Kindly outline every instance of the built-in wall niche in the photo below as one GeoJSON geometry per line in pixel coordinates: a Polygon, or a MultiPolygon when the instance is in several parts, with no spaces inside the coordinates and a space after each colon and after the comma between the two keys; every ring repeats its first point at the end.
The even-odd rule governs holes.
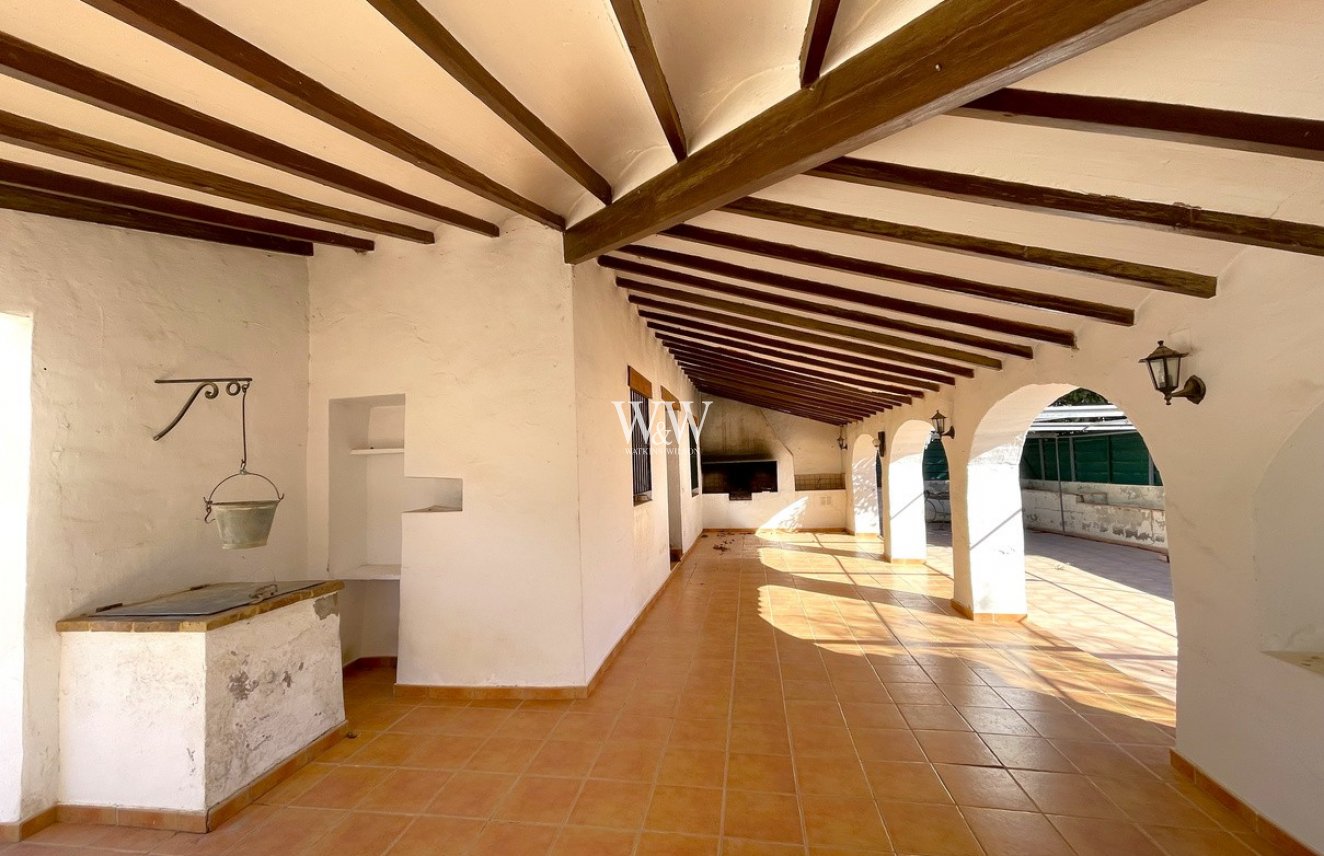
{"type": "Polygon", "coordinates": [[[329,507],[328,570],[333,577],[352,580],[398,579],[402,560],[402,514],[453,513],[463,509],[463,484],[461,479],[407,476],[404,469],[406,398],[401,394],[331,400],[329,418],[329,507]]]}

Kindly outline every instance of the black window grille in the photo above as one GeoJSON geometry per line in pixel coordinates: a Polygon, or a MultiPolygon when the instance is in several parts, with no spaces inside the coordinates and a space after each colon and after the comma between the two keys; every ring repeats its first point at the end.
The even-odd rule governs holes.
{"type": "Polygon", "coordinates": [[[632,454],[633,494],[636,502],[645,501],[651,498],[651,464],[649,399],[646,395],[632,388],[630,392],[632,432],[631,440],[632,454]]]}

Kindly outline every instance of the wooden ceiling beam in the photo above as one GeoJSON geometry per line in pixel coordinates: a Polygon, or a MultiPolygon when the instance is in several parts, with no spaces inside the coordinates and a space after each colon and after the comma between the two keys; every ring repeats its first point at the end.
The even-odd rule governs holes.
{"type": "Polygon", "coordinates": [[[470,214],[422,198],[229,123],[217,119],[70,60],[8,34],[0,33],[0,73],[124,116],[217,149],[353,195],[488,236],[499,235],[498,227],[470,214]]]}
{"type": "Polygon", "coordinates": [[[834,414],[823,414],[803,410],[781,403],[765,401],[738,390],[729,390],[715,384],[701,386],[696,383],[696,389],[703,393],[741,404],[781,413],[816,422],[837,426],[843,426],[853,421],[853,417],[834,414]]]}
{"type": "Polygon", "coordinates": [[[793,361],[798,365],[810,366],[847,376],[848,381],[866,383],[878,390],[908,397],[922,396],[926,390],[935,391],[940,387],[935,383],[899,376],[876,367],[885,365],[847,354],[835,354],[795,343],[770,339],[738,331],[726,330],[679,318],[668,318],[658,313],[643,312],[647,325],[663,341],[698,341],[707,346],[743,355],[754,355],[793,361]],[[837,359],[823,358],[815,355],[827,355],[837,359]]]}
{"type": "MultiPolygon", "coordinates": [[[[827,304],[741,287],[619,259],[613,256],[600,259],[601,264],[614,270],[714,292],[723,296],[765,304],[800,313],[821,315],[862,325],[873,331],[890,329],[944,340],[1018,357],[1030,358],[1034,353],[1029,346],[928,327],[827,304]]],[[[985,355],[924,341],[875,332],[879,343],[992,368],[1000,368],[1000,362],[985,355]]],[[[683,294],[686,300],[717,308],[728,301],[684,291],[677,291],[643,283],[638,283],[640,287],[630,286],[632,290],[658,294],[671,292],[673,297],[683,294]]],[[[797,319],[821,323],[817,320],[796,315],[797,319]]]]}
{"type": "MultiPolygon", "coordinates": [[[[1047,0],[1011,3],[1001,0],[944,0],[833,69],[812,86],[797,91],[574,226],[565,233],[565,259],[577,264],[683,222],[958,106],[1196,4],[1199,0],[1047,0]]],[[[614,0],[614,5],[638,7],[638,0],[614,0]]]]}
{"type": "Polygon", "coordinates": [[[55,155],[195,191],[260,207],[378,234],[387,235],[418,243],[431,244],[436,239],[430,231],[317,203],[274,190],[47,124],[0,110],[0,140],[33,150],[55,155]]]}
{"type": "Polygon", "coordinates": [[[853,396],[869,402],[904,403],[909,397],[872,389],[865,382],[833,376],[812,369],[777,363],[756,356],[740,354],[669,336],[662,341],[675,354],[683,354],[690,358],[733,369],[757,373],[761,377],[782,379],[824,391],[853,396]]]}
{"type": "MultiPolygon", "coordinates": [[[[1113,281],[1202,298],[1212,297],[1216,292],[1217,277],[1191,272],[956,233],[844,214],[754,197],[747,197],[724,206],[721,210],[766,220],[851,235],[993,259],[1034,268],[1091,276],[1113,281]]],[[[1012,288],[986,285],[977,296],[1008,303],[1032,300],[1045,309],[1088,316],[1110,311],[1113,307],[1012,288]]]]}
{"type": "Polygon", "coordinates": [[[826,53],[840,5],[840,0],[812,0],[800,54],[800,83],[802,87],[808,87],[817,81],[821,75],[826,53]]]}
{"type": "Polygon", "coordinates": [[[128,208],[22,187],[0,184],[0,208],[80,221],[274,252],[305,256],[313,255],[313,245],[309,242],[166,216],[133,208],[128,208]]]}
{"type": "Polygon", "coordinates": [[[889,405],[875,404],[866,404],[850,399],[812,393],[780,384],[761,381],[754,377],[710,368],[697,364],[678,361],[678,365],[689,375],[701,381],[714,381],[744,388],[767,396],[782,397],[788,402],[849,415],[860,418],[889,409],[889,405]]]}
{"type": "Polygon", "coordinates": [[[740,373],[771,383],[781,384],[787,388],[819,393],[837,398],[875,406],[882,405],[889,406],[906,403],[908,399],[871,393],[861,389],[830,382],[820,382],[812,377],[768,368],[768,364],[755,361],[742,361],[726,359],[722,354],[670,344],[667,348],[681,365],[694,365],[740,373]]]}
{"type": "Polygon", "coordinates": [[[682,163],[688,156],[688,146],[680,115],[655,49],[640,0],[611,0],[611,4],[627,45],[665,137],[677,161],[682,163]]]}
{"type": "Polygon", "coordinates": [[[649,310],[708,322],[714,325],[725,325],[775,338],[780,338],[830,348],[835,348],[889,362],[897,373],[939,383],[953,383],[955,376],[973,377],[974,369],[964,365],[945,363],[916,356],[906,352],[880,347],[875,344],[852,337],[847,338],[821,334],[799,326],[791,326],[800,319],[794,319],[785,326],[778,323],[768,323],[752,315],[723,313],[684,302],[677,302],[636,293],[629,296],[629,302],[649,310]]]}
{"type": "MultiPolygon", "coordinates": [[[[612,202],[612,188],[610,182],[595,170],[567,143],[513,95],[417,0],[366,0],[382,15],[426,55],[566,174],[604,203],[612,202]]],[[[153,5],[159,0],[130,0],[136,5],[153,5]]],[[[122,3],[126,0],[88,0],[95,3],[122,3]]]]}
{"type": "MultiPolygon", "coordinates": [[[[903,402],[923,393],[899,391],[889,385],[880,385],[864,378],[845,376],[805,364],[787,363],[768,359],[757,354],[732,349],[708,342],[696,340],[655,330],[655,334],[664,345],[681,351],[697,353],[727,361],[758,366],[803,377],[815,381],[836,385],[857,388],[874,396],[899,402],[903,402]]],[[[786,359],[788,355],[780,354],[781,359],[786,359]]]]}
{"type": "Polygon", "coordinates": [[[822,405],[811,404],[783,396],[772,395],[745,385],[713,378],[699,377],[691,379],[700,391],[750,405],[837,425],[845,424],[864,418],[865,414],[822,405]]]}
{"type": "Polygon", "coordinates": [[[858,184],[1013,209],[1060,214],[1081,219],[1100,220],[1219,241],[1319,256],[1324,256],[1324,226],[1198,208],[1182,204],[1163,203],[1072,191],[892,163],[846,158],[840,158],[809,171],[810,175],[858,184]]]}
{"type": "MultiPolygon", "coordinates": [[[[884,311],[905,314],[986,331],[1069,347],[1075,347],[1074,331],[928,304],[729,263],[705,257],[670,251],[643,245],[628,245],[620,251],[663,263],[698,270],[708,273],[774,287],[802,295],[845,301],[884,311]]],[[[682,225],[674,228],[667,233],[742,252],[752,252],[753,248],[776,249],[776,244],[695,227],[682,225]]],[[[910,278],[939,280],[956,279],[932,274],[910,278]]],[[[1019,348],[1000,351],[1025,356],[1025,349],[1019,348]]],[[[921,334],[937,336],[944,328],[927,328],[936,332],[921,334]]],[[[895,269],[896,281],[904,274],[902,269],[895,269]]]]}
{"type": "Polygon", "coordinates": [[[1223,149],[1324,162],[1324,120],[1264,115],[1183,105],[1108,97],[1007,88],[994,92],[952,111],[954,115],[1026,125],[1177,142],[1223,149]]]}
{"type": "Polygon", "coordinates": [[[308,242],[339,246],[360,251],[372,251],[374,241],[353,236],[250,215],[154,193],[107,183],[7,160],[0,160],[0,184],[12,187],[43,191],[63,196],[218,226],[308,242]]]}

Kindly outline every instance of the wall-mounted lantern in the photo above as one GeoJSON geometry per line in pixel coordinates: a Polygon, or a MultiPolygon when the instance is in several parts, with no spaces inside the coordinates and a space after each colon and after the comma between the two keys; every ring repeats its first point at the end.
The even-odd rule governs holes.
{"type": "Polygon", "coordinates": [[[1172,398],[1186,398],[1196,405],[1202,401],[1206,393],[1206,386],[1200,378],[1193,375],[1182,385],[1181,378],[1181,367],[1182,359],[1189,355],[1167,347],[1161,339],[1154,351],[1140,361],[1147,366],[1154,388],[1164,396],[1166,405],[1171,405],[1172,398]]]}
{"type": "Polygon", "coordinates": [[[843,425],[839,431],[839,436],[837,439],[838,448],[842,451],[846,451],[849,445],[845,435],[845,429],[843,425]]]}
{"type": "Polygon", "coordinates": [[[948,422],[948,417],[941,413],[941,411],[936,411],[931,420],[934,430],[940,438],[944,437],[951,438],[955,437],[954,427],[949,427],[948,422]]]}

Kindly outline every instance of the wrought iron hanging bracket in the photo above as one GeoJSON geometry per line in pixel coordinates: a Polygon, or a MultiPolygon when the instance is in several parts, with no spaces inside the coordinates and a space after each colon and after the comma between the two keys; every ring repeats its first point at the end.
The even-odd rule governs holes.
{"type": "MultiPolygon", "coordinates": [[[[224,384],[224,392],[230,396],[245,396],[252,381],[252,377],[218,377],[208,378],[156,379],[155,384],[195,384],[195,388],[180,410],[167,426],[153,436],[153,441],[159,441],[173,430],[183,418],[200,395],[208,399],[216,399],[221,393],[221,384],[224,384]]],[[[244,458],[246,459],[246,437],[244,458]]]]}

